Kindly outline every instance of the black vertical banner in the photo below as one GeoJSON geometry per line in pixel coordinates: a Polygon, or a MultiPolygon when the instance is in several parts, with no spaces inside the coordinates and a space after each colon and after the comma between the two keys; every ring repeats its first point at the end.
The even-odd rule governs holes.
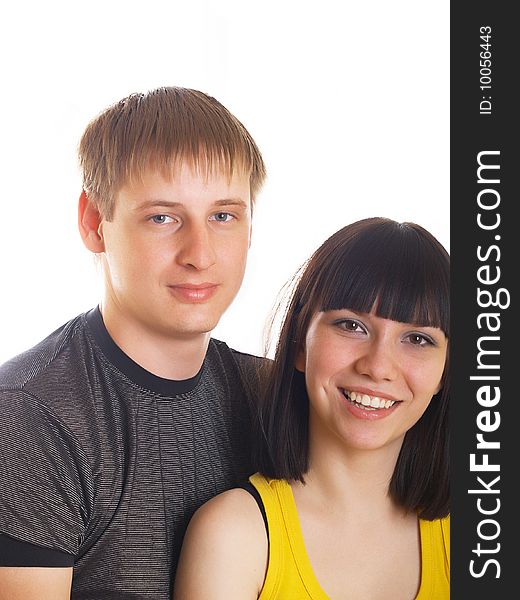
{"type": "Polygon", "coordinates": [[[515,2],[451,2],[451,84],[451,146],[450,151],[451,205],[452,305],[451,371],[453,382],[451,415],[452,443],[451,598],[455,600],[497,600],[520,597],[518,578],[520,571],[518,556],[519,533],[520,433],[520,376],[513,386],[515,372],[520,375],[520,332],[516,281],[520,276],[520,232],[515,207],[519,203],[520,155],[519,103],[518,99],[520,60],[518,20],[512,15],[515,2]]]}

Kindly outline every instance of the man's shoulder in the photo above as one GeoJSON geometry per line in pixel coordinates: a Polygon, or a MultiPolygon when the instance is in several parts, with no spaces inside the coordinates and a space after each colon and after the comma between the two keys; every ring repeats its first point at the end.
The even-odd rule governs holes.
{"type": "Polygon", "coordinates": [[[272,360],[268,358],[235,349],[230,347],[224,342],[220,340],[212,338],[211,343],[212,347],[216,350],[223,359],[224,369],[228,364],[230,368],[236,368],[242,381],[248,388],[252,388],[257,393],[262,386],[268,374],[270,365],[272,364],[272,360]]]}
{"type": "Polygon", "coordinates": [[[249,370],[250,369],[262,369],[271,363],[271,359],[258,355],[253,354],[235,349],[229,346],[224,342],[218,339],[212,338],[210,343],[221,356],[228,356],[237,364],[242,368],[249,370]]]}
{"type": "Polygon", "coordinates": [[[67,347],[74,341],[78,333],[84,326],[84,314],[80,314],[60,326],[33,347],[17,355],[0,365],[0,389],[21,389],[31,382],[39,378],[52,367],[58,357],[62,356],[67,347]]]}

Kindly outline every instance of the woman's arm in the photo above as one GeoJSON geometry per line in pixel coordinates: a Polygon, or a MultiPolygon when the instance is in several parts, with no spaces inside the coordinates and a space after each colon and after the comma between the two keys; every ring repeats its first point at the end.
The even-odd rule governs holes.
{"type": "Polygon", "coordinates": [[[268,554],[267,536],[263,519],[255,499],[244,489],[233,489],[217,496],[205,504],[196,512],[191,520],[185,536],[175,580],[174,600],[256,600],[263,585],[267,566],[268,554]]]}
{"type": "Polygon", "coordinates": [[[0,567],[0,600],[39,600],[50,597],[54,600],[70,600],[70,596],[73,568],[29,567],[0,567]]]}

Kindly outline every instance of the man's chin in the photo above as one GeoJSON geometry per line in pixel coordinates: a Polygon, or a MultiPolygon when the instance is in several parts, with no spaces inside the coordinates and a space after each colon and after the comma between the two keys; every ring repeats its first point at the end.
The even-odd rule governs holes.
{"type": "Polygon", "coordinates": [[[192,322],[185,322],[172,324],[166,328],[165,332],[167,336],[176,339],[195,339],[199,337],[203,338],[205,336],[210,335],[217,325],[219,320],[206,320],[208,321],[192,322]]]}
{"type": "MultiPolygon", "coordinates": [[[[223,306],[223,303],[217,306],[209,304],[176,305],[170,310],[163,310],[155,325],[151,314],[149,314],[147,320],[151,327],[155,327],[161,330],[162,335],[174,339],[186,339],[209,335],[218,325],[227,305],[223,306]]],[[[157,316],[160,311],[153,311],[157,316]]]]}

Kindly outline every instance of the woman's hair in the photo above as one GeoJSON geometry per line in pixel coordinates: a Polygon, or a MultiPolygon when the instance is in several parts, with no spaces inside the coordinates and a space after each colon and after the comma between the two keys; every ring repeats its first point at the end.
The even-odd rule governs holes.
{"type": "Polygon", "coordinates": [[[156,169],[168,179],[183,160],[198,170],[205,174],[223,173],[231,177],[235,170],[249,175],[252,204],[264,181],[266,170],[260,151],[252,137],[240,121],[215,98],[196,90],[179,87],[161,87],[145,93],[134,93],[107,108],[89,123],[81,138],[78,150],[84,190],[105,218],[109,220],[113,217],[116,196],[121,187],[133,180],[139,180],[148,169],[156,169]]]}
{"type": "MultiPolygon", "coordinates": [[[[256,468],[269,477],[303,481],[308,467],[308,427],[309,405],[304,376],[294,368],[297,354],[303,347],[310,322],[315,312],[346,309],[369,313],[373,308],[378,317],[425,326],[439,327],[449,338],[450,262],[448,253],[433,235],[415,223],[399,223],[387,218],[374,217],[361,220],[344,227],[325,241],[302,267],[293,282],[294,288],[284,316],[257,424],[256,468]]],[[[430,520],[449,514],[449,425],[448,421],[449,371],[447,358],[441,389],[433,398],[422,417],[406,434],[389,487],[389,493],[397,504],[430,520]]]]}

